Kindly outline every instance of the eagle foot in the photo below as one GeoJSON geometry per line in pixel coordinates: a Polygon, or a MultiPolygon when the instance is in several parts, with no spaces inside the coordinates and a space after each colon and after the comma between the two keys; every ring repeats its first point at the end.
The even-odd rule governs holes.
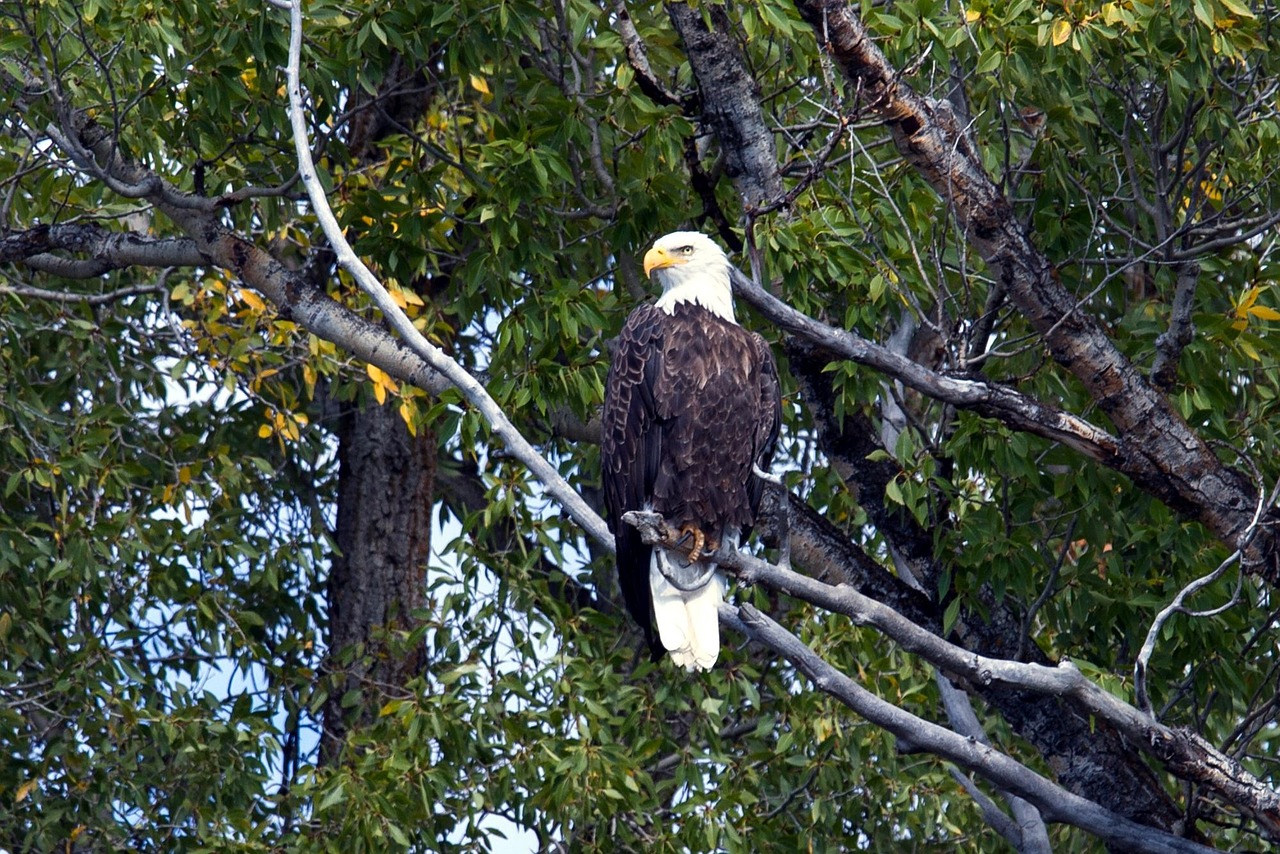
{"type": "Polygon", "coordinates": [[[675,541],[674,545],[679,546],[692,536],[693,544],[688,553],[688,564],[695,563],[705,555],[715,554],[719,548],[719,541],[708,537],[701,529],[693,525],[685,525],[678,530],[679,536],[675,541]]]}

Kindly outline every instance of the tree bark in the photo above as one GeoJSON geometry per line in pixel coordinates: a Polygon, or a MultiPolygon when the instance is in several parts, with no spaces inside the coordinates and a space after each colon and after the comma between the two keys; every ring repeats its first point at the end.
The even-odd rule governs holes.
{"type": "Polygon", "coordinates": [[[724,6],[708,5],[699,9],[677,2],[667,4],[667,11],[686,49],[700,92],[704,120],[717,134],[726,171],[746,206],[758,209],[782,196],[783,189],[772,136],[764,122],[759,89],[729,34],[731,26],[724,6]],[[704,9],[714,25],[709,27],[703,18],[704,9]]]}

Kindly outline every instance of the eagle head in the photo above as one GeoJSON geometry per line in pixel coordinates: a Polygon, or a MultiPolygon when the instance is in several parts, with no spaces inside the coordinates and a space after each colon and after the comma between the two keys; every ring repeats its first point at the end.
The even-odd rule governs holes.
{"type": "Polygon", "coordinates": [[[673,232],[658,239],[644,257],[644,272],[663,286],[663,293],[657,302],[658,307],[669,314],[673,312],[676,304],[683,302],[695,303],[728,321],[734,322],[730,276],[731,264],[721,248],[712,240],[699,232],[673,232]]]}

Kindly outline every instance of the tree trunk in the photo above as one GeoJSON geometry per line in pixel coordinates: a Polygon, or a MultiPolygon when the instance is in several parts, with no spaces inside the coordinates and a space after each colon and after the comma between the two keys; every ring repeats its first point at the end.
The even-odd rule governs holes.
{"type": "Polygon", "coordinates": [[[382,406],[348,407],[341,417],[338,430],[340,468],[336,534],[339,553],[333,558],[328,587],[330,663],[335,681],[325,705],[321,761],[328,764],[338,757],[350,726],[374,719],[391,686],[402,686],[419,673],[426,662],[423,644],[404,644],[403,634],[412,628],[411,612],[425,606],[425,574],[429,552],[436,452],[435,436],[427,430],[411,436],[394,402],[382,406]],[[343,697],[354,691],[360,694],[354,705],[344,708],[343,697]]]}

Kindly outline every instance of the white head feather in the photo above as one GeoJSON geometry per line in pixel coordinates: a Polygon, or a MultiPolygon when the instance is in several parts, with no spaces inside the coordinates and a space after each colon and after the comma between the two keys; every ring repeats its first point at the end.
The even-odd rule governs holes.
{"type": "Polygon", "coordinates": [[[718,244],[703,234],[696,232],[675,232],[659,238],[645,255],[644,264],[646,273],[663,286],[663,293],[657,301],[656,306],[670,315],[677,303],[686,302],[698,304],[725,320],[735,324],[730,277],[731,264],[718,244]]]}

